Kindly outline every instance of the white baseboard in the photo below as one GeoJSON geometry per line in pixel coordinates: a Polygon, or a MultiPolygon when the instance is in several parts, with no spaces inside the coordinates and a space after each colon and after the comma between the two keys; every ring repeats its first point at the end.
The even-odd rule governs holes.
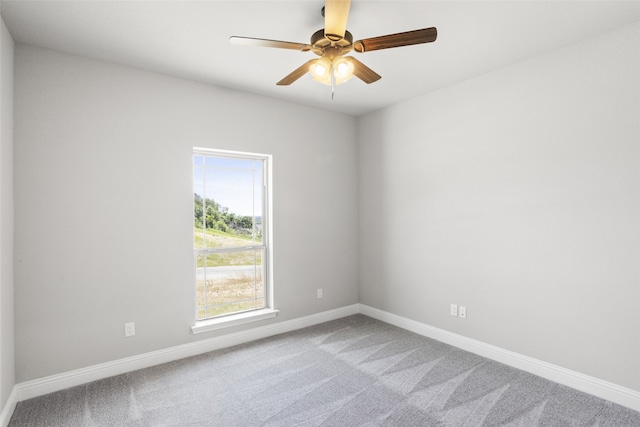
{"type": "Polygon", "coordinates": [[[14,389],[17,393],[17,402],[97,380],[180,359],[235,345],[244,343],[295,330],[359,313],[359,304],[352,305],[290,320],[228,334],[138,355],[62,373],[17,384],[14,389]]]}
{"type": "Polygon", "coordinates": [[[628,388],[536,359],[495,346],[406,318],[362,304],[360,304],[359,312],[365,315],[433,339],[522,370],[555,382],[624,406],[640,412],[640,392],[628,388]]]}
{"type": "Polygon", "coordinates": [[[0,414],[0,427],[7,427],[10,421],[18,401],[16,388],[14,386],[0,414]]]}

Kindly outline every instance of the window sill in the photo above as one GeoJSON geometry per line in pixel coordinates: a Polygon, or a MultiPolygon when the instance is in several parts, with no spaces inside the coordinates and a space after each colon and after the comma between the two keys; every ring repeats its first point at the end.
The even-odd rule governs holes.
{"type": "Polygon", "coordinates": [[[276,317],[279,311],[274,309],[267,308],[267,309],[256,310],[218,318],[198,321],[191,328],[193,334],[197,334],[226,328],[243,324],[276,317]]]}

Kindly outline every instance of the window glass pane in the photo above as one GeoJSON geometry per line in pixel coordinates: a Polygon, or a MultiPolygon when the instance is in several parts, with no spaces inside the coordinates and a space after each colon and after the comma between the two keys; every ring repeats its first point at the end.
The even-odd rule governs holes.
{"type": "Polygon", "coordinates": [[[235,159],[206,156],[205,161],[206,166],[194,180],[203,180],[202,188],[204,188],[203,211],[206,227],[206,236],[202,237],[204,247],[211,248],[248,246],[261,241],[261,232],[263,193],[263,164],[262,160],[242,159],[235,159]]]}
{"type": "Polygon", "coordinates": [[[205,264],[204,255],[198,255],[196,258],[196,311],[197,319],[201,319],[206,318],[205,283],[206,283],[205,272],[204,268],[200,267],[205,264]]]}
{"type": "Polygon", "coordinates": [[[263,209],[264,187],[263,176],[264,178],[263,165],[263,161],[253,161],[253,182],[254,190],[253,195],[254,217],[253,238],[256,243],[262,243],[262,225],[264,214],[263,209]]]}
{"type": "Polygon", "coordinates": [[[265,296],[262,270],[262,249],[248,251],[230,252],[219,254],[211,254],[198,256],[198,263],[196,272],[198,309],[197,314],[199,319],[227,314],[240,311],[265,308],[265,296]]]}
{"type": "Polygon", "coordinates": [[[193,184],[194,192],[194,247],[197,249],[204,248],[205,241],[204,208],[204,202],[203,198],[204,190],[204,181],[203,176],[204,172],[203,168],[194,165],[194,180],[193,184]]]}
{"type": "Polygon", "coordinates": [[[208,166],[214,166],[215,163],[217,159],[217,157],[207,156],[205,156],[205,165],[208,166]]]}
{"type": "Polygon", "coordinates": [[[219,204],[214,199],[212,195],[213,190],[212,186],[215,181],[216,175],[214,170],[210,168],[204,168],[202,177],[203,181],[204,197],[203,201],[205,233],[205,242],[204,247],[209,248],[219,246],[214,240],[214,234],[211,232],[215,230],[224,231],[228,230],[222,217],[219,204]]]}

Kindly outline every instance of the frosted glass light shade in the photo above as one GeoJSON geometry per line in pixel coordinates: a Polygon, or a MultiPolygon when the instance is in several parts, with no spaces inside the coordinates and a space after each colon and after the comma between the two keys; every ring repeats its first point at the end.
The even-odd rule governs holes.
{"type": "Polygon", "coordinates": [[[342,57],[336,57],[333,62],[333,70],[336,84],[342,83],[353,77],[354,67],[353,63],[346,58],[342,57]]]}
{"type": "Polygon", "coordinates": [[[331,85],[331,78],[332,64],[330,60],[325,57],[321,57],[312,64],[310,68],[310,72],[314,80],[324,84],[331,85]]]}
{"type": "Polygon", "coordinates": [[[333,75],[336,85],[344,82],[353,77],[354,67],[353,63],[346,58],[342,57],[337,57],[331,61],[326,57],[322,57],[318,59],[311,65],[309,70],[314,80],[327,85],[331,85],[332,75],[333,75]]]}

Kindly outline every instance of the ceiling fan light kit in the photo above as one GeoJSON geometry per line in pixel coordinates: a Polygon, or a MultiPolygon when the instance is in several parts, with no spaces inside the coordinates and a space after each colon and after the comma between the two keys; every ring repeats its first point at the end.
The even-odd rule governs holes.
{"type": "Polygon", "coordinates": [[[326,0],[322,12],[325,19],[325,28],[317,31],[311,36],[310,44],[255,38],[234,36],[230,37],[230,44],[289,49],[304,52],[311,51],[321,57],[307,62],[279,81],[276,85],[283,86],[290,85],[305,74],[310,73],[313,79],[323,84],[333,86],[342,83],[355,76],[369,85],[382,77],[354,57],[344,55],[352,51],[361,53],[390,48],[433,42],[437,37],[437,31],[434,27],[354,41],[351,33],[346,29],[351,0],[326,0]]]}

